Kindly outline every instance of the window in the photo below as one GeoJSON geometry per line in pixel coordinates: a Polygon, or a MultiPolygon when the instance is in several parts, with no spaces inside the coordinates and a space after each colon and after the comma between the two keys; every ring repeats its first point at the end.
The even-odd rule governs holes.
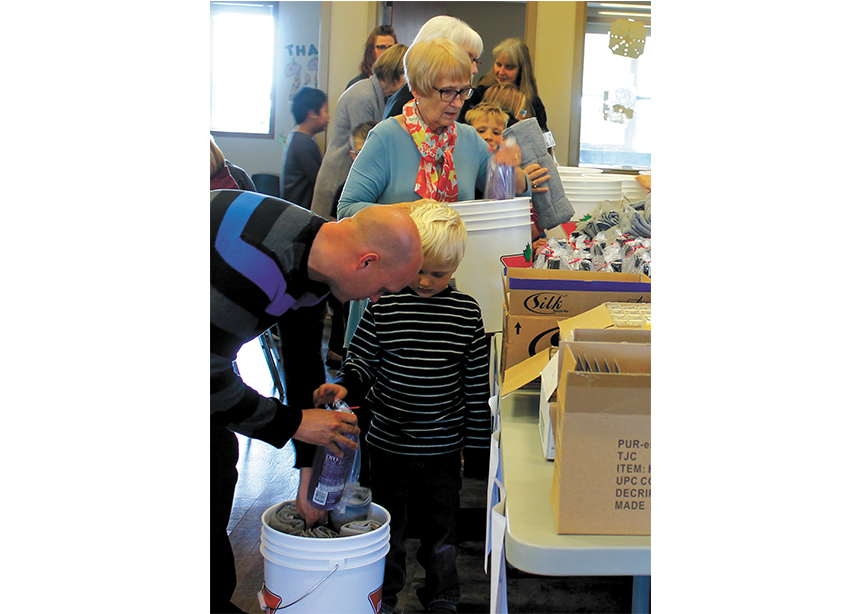
{"type": "Polygon", "coordinates": [[[648,48],[650,37],[650,2],[619,2],[615,3],[589,2],[585,41],[581,109],[579,165],[632,169],[651,168],[651,66],[648,48]],[[637,58],[614,54],[610,46],[610,31],[612,24],[620,19],[630,19],[645,25],[646,39],[643,53],[637,58]]]}
{"type": "Polygon", "coordinates": [[[276,12],[276,2],[210,2],[210,131],[216,134],[238,134],[274,138],[274,56],[276,12]]]}

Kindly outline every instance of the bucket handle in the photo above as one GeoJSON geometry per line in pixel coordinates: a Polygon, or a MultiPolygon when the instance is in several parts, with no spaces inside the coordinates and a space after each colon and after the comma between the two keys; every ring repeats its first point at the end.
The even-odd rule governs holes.
{"type": "Polygon", "coordinates": [[[260,603],[261,608],[269,614],[275,611],[284,609],[294,605],[309,595],[315,590],[339,568],[339,564],[335,564],[334,568],[327,573],[318,583],[292,602],[284,605],[273,608],[270,608],[266,603],[264,597],[265,581],[261,590],[257,595],[260,603]]]}

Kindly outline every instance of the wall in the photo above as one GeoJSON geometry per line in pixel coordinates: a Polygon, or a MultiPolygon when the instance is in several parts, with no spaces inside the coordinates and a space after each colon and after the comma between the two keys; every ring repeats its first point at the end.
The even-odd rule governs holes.
{"type": "Polygon", "coordinates": [[[447,8],[449,15],[459,18],[468,24],[481,35],[484,45],[484,51],[482,55],[483,64],[479,70],[476,81],[486,72],[491,69],[493,61],[492,50],[498,43],[507,38],[515,38],[524,39],[526,2],[449,2],[447,8]]]}
{"type": "MultiPolygon", "coordinates": [[[[356,1],[338,2],[322,1],[322,25],[321,30],[322,44],[327,53],[323,53],[324,80],[326,87],[322,88],[328,93],[329,107],[332,118],[334,118],[338,100],[344,91],[347,83],[359,74],[358,66],[362,59],[364,47],[369,34],[378,24],[378,2],[362,2],[356,1]]],[[[323,150],[329,131],[318,136],[318,140],[323,150]]]]}
{"type": "Polygon", "coordinates": [[[492,49],[500,42],[506,38],[514,37],[523,39],[525,34],[525,25],[526,2],[453,2],[393,2],[392,23],[400,41],[406,44],[410,44],[423,24],[432,17],[442,14],[453,16],[465,22],[481,36],[484,46],[484,51],[481,57],[483,63],[475,82],[492,66],[492,49]]]}
{"type": "Polygon", "coordinates": [[[579,117],[579,104],[582,88],[582,46],[586,16],[586,2],[563,2],[543,1],[530,3],[528,26],[529,31],[525,39],[532,53],[536,79],[541,97],[547,112],[547,123],[556,142],[555,155],[559,165],[577,165],[577,157],[570,155],[573,139],[578,153],[579,117]]]}

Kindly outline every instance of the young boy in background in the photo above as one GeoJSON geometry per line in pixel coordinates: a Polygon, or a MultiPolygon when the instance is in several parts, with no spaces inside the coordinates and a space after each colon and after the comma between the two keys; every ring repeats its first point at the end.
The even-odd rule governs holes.
{"type": "MultiPolygon", "coordinates": [[[[491,102],[482,102],[466,112],[465,118],[467,123],[472,126],[487,143],[491,151],[497,150],[503,139],[503,133],[511,116],[503,110],[499,104],[491,102]]],[[[547,169],[531,163],[523,168],[531,183],[533,192],[548,192],[548,187],[540,186],[551,178],[547,169]]],[[[531,206],[532,236],[533,250],[537,250],[545,241],[546,236],[537,219],[537,214],[531,206]]],[[[483,190],[480,190],[480,194],[476,194],[476,198],[483,198],[483,190]]]]}
{"type": "Polygon", "coordinates": [[[406,527],[409,516],[421,534],[417,558],[425,570],[425,586],[417,590],[418,599],[430,612],[456,612],[461,594],[456,566],[457,542],[455,531],[461,481],[461,449],[466,476],[487,477],[491,428],[488,347],[479,305],[474,298],[448,285],[465,252],[466,228],[456,211],[445,204],[424,200],[414,205],[412,214],[422,238],[424,264],[413,282],[400,292],[386,295],[365,310],[334,384],[324,384],[314,394],[315,405],[346,397],[362,399],[359,412],[370,412],[371,419],[366,441],[370,454],[372,500],[391,512],[390,550],[386,557],[381,612],[393,612],[406,580],[406,527]]]}
{"type": "Polygon", "coordinates": [[[313,137],[325,129],[329,122],[330,117],[325,93],[320,90],[304,86],[295,94],[290,108],[296,124],[285,145],[282,163],[280,197],[310,210],[317,175],[322,162],[322,156],[318,145],[313,137]]]}
{"type": "Polygon", "coordinates": [[[467,124],[471,125],[486,142],[492,151],[497,150],[503,139],[503,132],[507,126],[509,118],[508,114],[497,104],[483,102],[470,109],[466,114],[465,119],[467,124]]]}

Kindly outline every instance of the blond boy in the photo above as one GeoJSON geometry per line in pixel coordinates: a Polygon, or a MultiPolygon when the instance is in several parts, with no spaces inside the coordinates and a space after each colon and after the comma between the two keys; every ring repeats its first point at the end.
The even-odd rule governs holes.
{"type": "Polygon", "coordinates": [[[472,126],[487,143],[492,151],[496,151],[503,139],[503,132],[506,128],[509,116],[498,104],[482,102],[471,109],[466,114],[465,119],[468,124],[472,126]]]}

